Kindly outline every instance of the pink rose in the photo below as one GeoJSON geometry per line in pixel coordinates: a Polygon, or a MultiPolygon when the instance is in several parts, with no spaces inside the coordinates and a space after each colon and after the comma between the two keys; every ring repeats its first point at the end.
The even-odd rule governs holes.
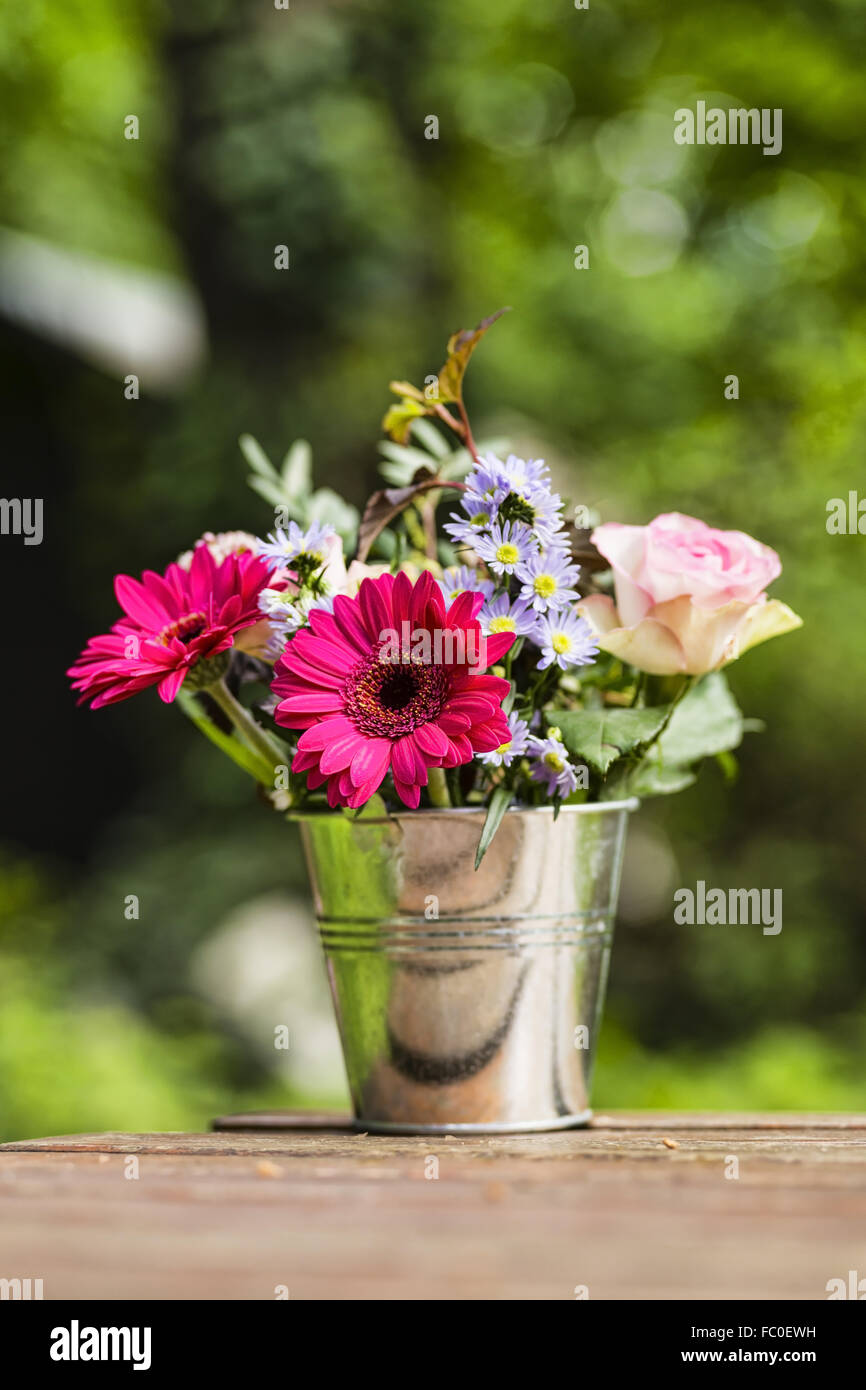
{"type": "Polygon", "coordinates": [[[765,589],[782,572],[779,557],[773,550],[740,531],[721,531],[677,512],[658,516],[646,528],[612,523],[597,527],[591,538],[614,571],[616,602],[601,594],[582,600],[578,610],[595,629],[600,647],[649,674],[702,674],[727,664],[753,645],[801,625],[801,620],[785,604],[767,598],[765,589]]]}

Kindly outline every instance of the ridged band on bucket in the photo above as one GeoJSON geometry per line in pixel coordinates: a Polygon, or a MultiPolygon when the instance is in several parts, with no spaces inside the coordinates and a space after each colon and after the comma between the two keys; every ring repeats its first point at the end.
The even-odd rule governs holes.
{"type": "Polygon", "coordinates": [[[410,812],[377,819],[338,814],[299,816],[354,1106],[362,1127],[397,1132],[511,1132],[585,1123],[589,1115],[589,1084],[605,986],[627,819],[636,801],[563,808],[555,819],[548,808],[508,811],[477,873],[474,869],[475,851],[484,821],[483,810],[410,812]]]}

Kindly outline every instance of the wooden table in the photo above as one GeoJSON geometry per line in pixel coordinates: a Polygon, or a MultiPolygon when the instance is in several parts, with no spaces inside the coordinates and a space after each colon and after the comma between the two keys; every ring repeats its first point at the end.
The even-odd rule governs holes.
{"type": "Polygon", "coordinates": [[[354,1134],[341,1116],[234,1117],[244,1127],[200,1134],[101,1134],[39,1139],[0,1146],[0,1277],[43,1278],[44,1298],[274,1299],[277,1289],[292,1299],[575,1299],[827,1299],[827,1282],[855,1270],[866,1279],[866,1116],[649,1113],[600,1115],[589,1129],[548,1134],[482,1138],[397,1138],[354,1134]]]}

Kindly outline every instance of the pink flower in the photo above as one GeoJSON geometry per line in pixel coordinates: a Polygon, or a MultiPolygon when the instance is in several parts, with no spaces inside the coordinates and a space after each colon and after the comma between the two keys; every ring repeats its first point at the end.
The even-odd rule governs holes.
{"type": "Polygon", "coordinates": [[[140,583],[130,576],[117,575],[114,592],[125,614],[107,634],[93,638],[68,672],[74,688],[82,692],[79,704],[90,700],[94,709],[123,700],[156,683],[162,700],[173,701],[187,673],[200,661],[232,648],[236,634],[261,622],[257,596],[266,585],[274,583],[267,561],[250,553],[232,553],[217,564],[205,542],[197,544],[188,570],[171,563],[163,576],[145,570],[140,583]]]}
{"type": "Polygon", "coordinates": [[[310,627],[295,634],[276,666],[273,690],[279,700],[274,717],[283,726],[302,730],[292,771],[305,772],[311,790],[326,784],[329,805],[362,806],[376,791],[389,771],[402,802],[416,808],[431,767],[452,767],[468,763],[477,752],[492,752],[509,739],[510,731],[500,703],[510,690],[510,682],[484,673],[514,642],[513,632],[482,639],[477,616],[484,594],[464,592],[446,609],[439,586],[427,571],[413,584],[404,573],[363,579],[357,598],[337,595],[332,614],[317,608],[310,613],[310,627]],[[405,660],[393,659],[393,636],[396,632],[405,660]],[[426,661],[418,654],[426,644],[430,652],[426,661]],[[411,650],[402,640],[411,632],[411,650]]]}
{"type": "Polygon", "coordinates": [[[782,571],[777,552],[739,531],[719,531],[694,518],[677,513],[659,515],[647,527],[607,524],[596,528],[591,539],[614,570],[616,603],[601,594],[582,600],[578,610],[594,628],[600,647],[650,674],[701,674],[727,664],[753,645],[801,625],[801,621],[785,604],[767,598],[765,589],[782,571]]]}

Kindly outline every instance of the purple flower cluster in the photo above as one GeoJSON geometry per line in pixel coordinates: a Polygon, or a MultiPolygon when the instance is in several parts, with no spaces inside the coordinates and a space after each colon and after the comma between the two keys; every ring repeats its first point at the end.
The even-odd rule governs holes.
{"type": "MultiPolygon", "coordinates": [[[[454,513],[444,528],[456,545],[471,547],[500,585],[487,594],[479,616],[485,635],[510,631],[540,647],[538,669],[543,670],[555,663],[560,669],[592,663],[598,653],[591,627],[573,611],[579,595],[575,587],[580,568],[572,563],[569,539],[564,527],[561,496],[552,491],[548,467],[542,460],[522,460],[512,454],[504,461],[489,453],[466,478],[467,486],[461,501],[462,513],[454,513]]],[[[483,588],[480,580],[462,581],[462,587],[483,588]]],[[[475,574],[465,565],[458,575],[475,574]]]]}

